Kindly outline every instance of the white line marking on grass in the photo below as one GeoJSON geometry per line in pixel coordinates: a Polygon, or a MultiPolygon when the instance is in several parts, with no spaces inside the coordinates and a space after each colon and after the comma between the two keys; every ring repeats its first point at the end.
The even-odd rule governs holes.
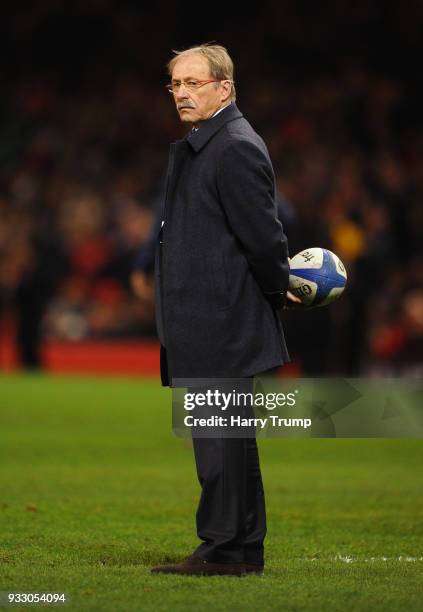
{"type": "Polygon", "coordinates": [[[344,563],[365,562],[376,562],[381,561],[385,562],[389,561],[410,562],[423,562],[423,556],[417,557],[409,556],[389,557],[383,556],[366,558],[354,557],[347,555],[341,555],[339,554],[334,557],[328,558],[321,557],[303,558],[298,559],[301,561],[309,561],[313,562],[318,561],[340,561],[344,563]]]}

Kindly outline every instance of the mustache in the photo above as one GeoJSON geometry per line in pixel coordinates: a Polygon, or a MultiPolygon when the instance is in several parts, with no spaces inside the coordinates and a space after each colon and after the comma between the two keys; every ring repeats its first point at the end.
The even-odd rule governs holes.
{"type": "Polygon", "coordinates": [[[193,105],[185,103],[180,103],[182,104],[177,105],[178,110],[180,110],[186,108],[196,108],[193,105]]]}

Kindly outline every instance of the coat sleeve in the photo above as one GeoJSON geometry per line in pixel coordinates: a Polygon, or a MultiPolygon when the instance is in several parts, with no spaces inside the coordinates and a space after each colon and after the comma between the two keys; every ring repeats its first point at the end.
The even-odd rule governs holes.
{"type": "Polygon", "coordinates": [[[275,186],[273,170],[270,161],[257,145],[245,140],[237,140],[230,143],[221,155],[218,167],[218,188],[221,202],[232,230],[242,246],[254,278],[271,304],[277,309],[282,308],[285,302],[289,279],[288,242],[280,222],[277,217],[277,209],[275,199],[275,186]]]}

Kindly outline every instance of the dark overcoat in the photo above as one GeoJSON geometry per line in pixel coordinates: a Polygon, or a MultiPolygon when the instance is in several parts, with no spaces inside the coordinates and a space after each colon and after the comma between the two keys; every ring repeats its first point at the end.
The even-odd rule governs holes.
{"type": "Polygon", "coordinates": [[[161,358],[163,384],[172,384],[172,378],[214,378],[247,377],[278,366],[289,360],[277,309],[282,306],[286,294],[289,273],[287,240],[277,216],[274,174],[266,146],[233,102],[214,117],[202,123],[184,139],[171,144],[165,196],[155,264],[156,310],[157,331],[163,348],[161,358]]]}

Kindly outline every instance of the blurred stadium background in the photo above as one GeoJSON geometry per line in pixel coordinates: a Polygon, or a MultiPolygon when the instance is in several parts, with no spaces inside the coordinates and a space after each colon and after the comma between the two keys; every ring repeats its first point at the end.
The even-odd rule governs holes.
{"type": "Polygon", "coordinates": [[[422,228],[423,224],[423,146],[421,73],[423,5],[417,0],[405,3],[334,0],[314,6],[302,0],[294,3],[265,1],[240,9],[230,4],[199,17],[200,8],[163,1],[144,6],[135,1],[77,0],[71,3],[45,0],[28,3],[4,3],[0,10],[2,82],[0,160],[0,369],[43,368],[55,371],[100,371],[154,375],[158,369],[152,296],[140,300],[132,293],[129,277],[136,254],[147,239],[161,189],[169,143],[183,134],[170,98],[164,87],[168,79],[164,68],[172,49],[212,40],[227,46],[235,62],[239,108],[268,143],[277,177],[282,214],[292,254],[311,245],[334,249],[349,271],[348,291],[336,305],[307,313],[287,313],[284,320],[293,361],[288,373],[308,376],[331,375],[421,375],[423,370],[422,336],[423,328],[422,228]]]}

